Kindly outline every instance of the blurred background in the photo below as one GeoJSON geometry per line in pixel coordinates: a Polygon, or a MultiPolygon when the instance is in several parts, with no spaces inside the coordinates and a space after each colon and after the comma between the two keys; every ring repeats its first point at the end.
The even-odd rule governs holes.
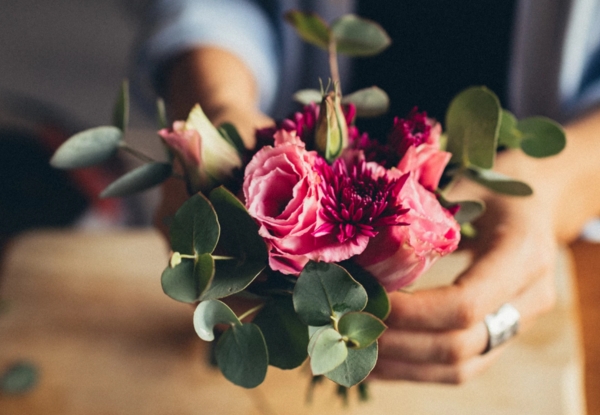
{"type": "MultiPolygon", "coordinates": [[[[50,168],[47,162],[54,149],[69,136],[84,129],[110,123],[114,104],[121,82],[131,74],[134,60],[132,55],[145,0],[105,0],[98,2],[84,2],[73,0],[3,0],[0,22],[0,145],[0,235],[5,237],[32,227],[47,226],[60,226],[74,222],[80,226],[101,227],[116,225],[145,225],[149,223],[156,192],[120,201],[98,201],[96,196],[131,160],[118,160],[103,167],[75,172],[62,172],[50,168]]],[[[140,141],[144,147],[158,144],[153,114],[144,113],[139,104],[141,100],[132,98],[130,130],[126,141],[140,141]]]]}

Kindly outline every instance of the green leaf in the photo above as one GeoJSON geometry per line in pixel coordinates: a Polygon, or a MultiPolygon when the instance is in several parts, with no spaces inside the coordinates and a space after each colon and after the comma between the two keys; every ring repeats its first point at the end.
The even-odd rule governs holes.
{"type": "Polygon", "coordinates": [[[323,96],[322,92],[314,89],[304,89],[296,92],[293,96],[293,100],[301,104],[306,105],[313,103],[319,104],[323,100],[323,96]]]}
{"type": "Polygon", "coordinates": [[[178,301],[189,303],[193,303],[199,300],[202,294],[206,289],[210,283],[213,277],[215,268],[213,259],[210,254],[202,254],[197,256],[194,260],[188,259],[183,259],[181,263],[173,267],[169,266],[164,270],[161,276],[161,283],[163,291],[170,297],[178,301]]]}
{"type": "Polygon", "coordinates": [[[516,196],[527,196],[533,194],[533,189],[525,183],[511,178],[500,173],[489,170],[483,170],[471,168],[465,172],[465,177],[470,179],[498,193],[516,196]]]}
{"type": "Polygon", "coordinates": [[[356,281],[363,286],[367,293],[368,297],[368,303],[362,311],[372,314],[382,320],[386,319],[391,311],[391,307],[388,295],[383,287],[372,274],[352,261],[345,261],[339,265],[345,268],[356,281]]]}
{"type": "Polygon", "coordinates": [[[446,150],[452,153],[452,161],[466,167],[473,166],[488,169],[493,167],[497,145],[497,139],[500,123],[501,108],[498,98],[491,91],[484,87],[471,87],[460,93],[453,99],[446,114],[446,124],[448,140],[446,150]]]}
{"type": "Polygon", "coordinates": [[[331,27],[331,31],[337,46],[337,52],[344,55],[356,57],[363,56],[373,56],[385,50],[391,43],[391,39],[383,28],[378,24],[372,21],[350,14],[341,17],[332,23],[331,27]]]}
{"type": "Polygon", "coordinates": [[[199,192],[186,201],[179,209],[174,216],[170,231],[171,247],[174,252],[178,252],[189,255],[209,253],[213,252],[219,238],[220,228],[216,213],[213,207],[206,197],[199,192]]]}
{"type": "Polygon", "coordinates": [[[264,338],[259,328],[255,324],[249,323],[250,324],[237,325],[233,326],[223,334],[219,340],[215,351],[217,363],[224,376],[229,380],[235,384],[247,388],[252,388],[261,384],[265,378],[268,366],[268,353],[264,338]]]}
{"type": "Polygon", "coordinates": [[[37,385],[39,376],[37,368],[33,364],[26,362],[18,362],[9,366],[5,371],[0,378],[0,394],[15,395],[26,393],[32,390],[37,385]]]}
{"type": "Polygon", "coordinates": [[[517,120],[514,115],[510,112],[503,109],[501,115],[501,122],[498,137],[498,145],[505,146],[509,148],[519,148],[521,141],[521,133],[516,129],[517,124],[517,120]]]}
{"type": "Polygon", "coordinates": [[[458,206],[459,208],[454,217],[456,221],[460,224],[471,222],[473,221],[483,214],[485,210],[485,202],[478,200],[454,201],[448,201],[442,196],[438,194],[438,199],[440,203],[444,208],[449,209],[458,206]]]}
{"type": "Polygon", "coordinates": [[[564,130],[559,124],[548,118],[542,117],[531,117],[519,121],[516,127],[522,134],[521,148],[528,155],[539,158],[555,155],[562,151],[566,144],[566,138],[564,130]]]}
{"type": "Polygon", "coordinates": [[[356,112],[357,117],[376,117],[382,115],[388,111],[390,102],[387,94],[381,89],[375,86],[363,89],[362,89],[345,96],[342,100],[343,105],[351,103],[355,105],[357,113],[356,112]]]}
{"type": "Polygon", "coordinates": [[[225,140],[229,142],[231,146],[233,146],[237,151],[239,155],[243,155],[245,152],[245,148],[244,143],[236,128],[233,124],[229,123],[224,123],[219,126],[218,130],[225,140]]]}
{"type": "Polygon", "coordinates": [[[322,326],[331,322],[331,316],[336,318],[348,312],[363,310],[367,303],[368,298],[365,289],[349,275],[346,270],[336,264],[310,261],[304,268],[299,277],[295,286],[293,296],[294,307],[299,316],[306,324],[314,326],[322,326]]]}
{"type": "Polygon", "coordinates": [[[382,321],[369,313],[359,312],[350,312],[341,317],[338,323],[338,329],[341,335],[348,338],[347,344],[351,348],[357,348],[361,349],[369,346],[381,336],[387,327],[382,321]]]}
{"type": "Polygon", "coordinates": [[[209,196],[219,219],[220,229],[219,251],[233,259],[217,259],[215,276],[208,290],[203,294],[202,299],[222,298],[238,292],[246,288],[260,273],[266,267],[268,260],[268,253],[266,244],[258,232],[258,226],[241,203],[233,194],[222,186],[213,190],[209,196]]]}
{"type": "Polygon", "coordinates": [[[71,137],[57,149],[50,162],[53,167],[65,169],[80,168],[87,167],[98,164],[107,160],[115,155],[123,138],[123,133],[119,128],[112,126],[102,126],[83,131],[71,137]]]}
{"type": "Polygon", "coordinates": [[[348,349],[348,354],[346,360],[332,371],[325,373],[326,377],[338,384],[347,387],[353,386],[363,381],[373,369],[377,361],[378,353],[378,346],[376,341],[366,348],[362,349],[348,349]]]}
{"type": "Polygon", "coordinates": [[[296,10],[292,10],[287,12],[284,16],[286,21],[293,26],[297,33],[304,41],[326,50],[328,49],[330,37],[330,29],[327,23],[315,13],[307,13],[296,10]]]}
{"type": "Polygon", "coordinates": [[[273,298],[265,304],[253,321],[261,330],[265,338],[269,353],[269,364],[282,369],[292,369],[297,367],[303,363],[307,357],[307,350],[309,339],[307,327],[298,317],[293,307],[291,296],[282,296],[273,298]]]}
{"type": "Polygon", "coordinates": [[[119,93],[113,112],[113,125],[120,129],[121,131],[125,131],[127,128],[129,120],[129,85],[127,79],[125,79],[122,84],[119,93]]]}
{"type": "Polygon", "coordinates": [[[311,337],[308,348],[308,354],[311,356],[310,363],[313,376],[324,374],[333,370],[345,360],[348,354],[348,349],[340,334],[334,329],[330,327],[324,327],[319,330],[311,337]]]}
{"type": "Polygon", "coordinates": [[[101,198],[116,197],[120,197],[129,195],[149,189],[163,182],[171,176],[172,172],[172,165],[168,163],[153,162],[141,166],[125,174],[110,184],[100,195],[101,198]]]}
{"type": "Polygon", "coordinates": [[[200,338],[205,341],[213,341],[215,337],[214,334],[214,327],[218,324],[224,324],[234,326],[241,326],[242,324],[235,314],[227,305],[220,301],[216,300],[201,301],[194,311],[193,320],[194,329],[200,338]]]}

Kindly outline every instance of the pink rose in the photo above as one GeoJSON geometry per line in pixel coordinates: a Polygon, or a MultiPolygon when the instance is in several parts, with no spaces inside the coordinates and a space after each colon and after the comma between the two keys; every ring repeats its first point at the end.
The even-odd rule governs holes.
{"type": "Polygon", "coordinates": [[[162,129],[158,133],[164,142],[173,152],[183,166],[186,180],[190,192],[206,191],[231,179],[235,170],[241,167],[241,159],[235,148],[227,141],[221,135],[208,119],[200,107],[196,105],[191,111],[186,122],[178,121],[173,123],[172,129],[162,129]]]}
{"type": "Polygon", "coordinates": [[[379,234],[370,241],[365,251],[355,259],[357,263],[374,275],[387,291],[393,291],[409,284],[426,271],[439,258],[454,251],[457,247],[460,239],[460,227],[451,214],[440,205],[434,194],[424,188],[413,173],[406,181],[398,196],[403,206],[409,208],[408,212],[399,217],[400,221],[408,223],[408,226],[390,226],[380,229],[379,234]]]}
{"type": "Polygon", "coordinates": [[[320,196],[320,177],[313,167],[318,154],[306,150],[302,141],[297,138],[295,134],[280,129],[275,135],[275,146],[265,146],[255,155],[246,168],[243,189],[247,208],[250,214],[259,224],[259,233],[270,245],[269,262],[271,269],[288,274],[298,274],[309,260],[307,254],[314,250],[315,239],[313,233],[316,222],[320,196]]]}

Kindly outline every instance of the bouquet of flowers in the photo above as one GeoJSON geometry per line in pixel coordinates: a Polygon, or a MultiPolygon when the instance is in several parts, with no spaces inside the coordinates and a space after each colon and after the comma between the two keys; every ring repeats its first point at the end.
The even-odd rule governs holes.
{"type": "Polygon", "coordinates": [[[484,87],[472,87],[462,92],[449,104],[443,132],[441,124],[416,108],[403,118],[397,116],[386,138],[374,138],[356,128],[355,117],[379,115],[388,109],[388,96],[375,86],[342,96],[337,68],[337,53],[364,57],[381,52],[391,41],[378,24],[349,14],[329,24],[314,14],[292,11],[285,16],[302,38],[330,53],[331,81],[319,90],[300,90],[294,98],[303,104],[302,110],[268,128],[256,132],[257,147],[246,151],[233,125],[213,126],[199,106],[193,107],[186,121],[176,121],[168,129],[163,107],[159,104],[160,136],[170,156],[167,162],[154,161],[128,146],[124,138],[127,124],[127,88],[124,84],[115,111],[115,125],[95,128],[75,135],[57,151],[51,163],[60,168],[76,168],[103,162],[121,149],[137,155],[146,163],[114,182],[101,194],[105,197],[120,196],[155,186],[174,174],[173,163],[180,163],[190,196],[173,217],[170,226],[171,257],[161,277],[164,293],[176,300],[196,305],[192,323],[201,339],[212,342],[219,333],[214,352],[218,366],[226,378],[240,386],[252,388],[263,382],[269,364],[284,369],[299,367],[308,357],[313,376],[325,376],[345,388],[362,383],[377,363],[377,339],[383,334],[390,304],[386,293],[405,287],[429,269],[437,259],[456,250],[461,236],[474,233],[470,223],[485,209],[482,201],[447,201],[447,191],[461,178],[472,180],[495,191],[525,197],[533,192],[528,185],[491,171],[498,148],[519,148],[533,157],[553,156],[565,146],[565,137],[560,125],[541,117],[519,120],[500,106],[497,96],[484,87]],[[229,305],[232,298],[243,298],[248,307],[237,315],[229,305]]]}

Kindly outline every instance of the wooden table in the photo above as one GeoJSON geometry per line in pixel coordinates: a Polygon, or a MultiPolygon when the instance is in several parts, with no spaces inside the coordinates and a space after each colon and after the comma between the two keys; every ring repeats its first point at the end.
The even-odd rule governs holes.
{"type": "MultiPolygon", "coordinates": [[[[15,360],[28,360],[40,368],[40,384],[31,392],[18,396],[0,396],[0,415],[139,414],[343,414],[584,414],[584,366],[588,392],[589,414],[600,413],[599,397],[589,391],[600,386],[598,356],[588,352],[585,367],[582,358],[582,343],[589,350],[597,349],[600,312],[597,302],[600,286],[594,278],[600,262],[600,247],[582,243],[572,246],[579,276],[582,318],[580,319],[567,256],[558,279],[560,298],[556,309],[540,319],[531,330],[511,341],[500,361],[480,377],[460,387],[399,382],[372,382],[372,402],[362,404],[353,399],[347,408],[332,398],[332,384],[316,392],[312,406],[304,405],[308,375],[303,369],[287,372],[270,368],[266,382],[256,389],[246,390],[230,384],[206,364],[206,346],[193,332],[191,321],[192,307],[169,299],[160,290],[159,275],[167,260],[166,248],[160,237],[152,231],[115,231],[107,233],[40,232],[22,236],[10,247],[3,265],[0,297],[8,301],[8,312],[0,315],[0,370],[15,360]],[[580,320],[584,326],[585,341],[581,341],[580,320]]],[[[457,256],[438,266],[423,283],[446,279],[466,264],[457,256]]]]}

